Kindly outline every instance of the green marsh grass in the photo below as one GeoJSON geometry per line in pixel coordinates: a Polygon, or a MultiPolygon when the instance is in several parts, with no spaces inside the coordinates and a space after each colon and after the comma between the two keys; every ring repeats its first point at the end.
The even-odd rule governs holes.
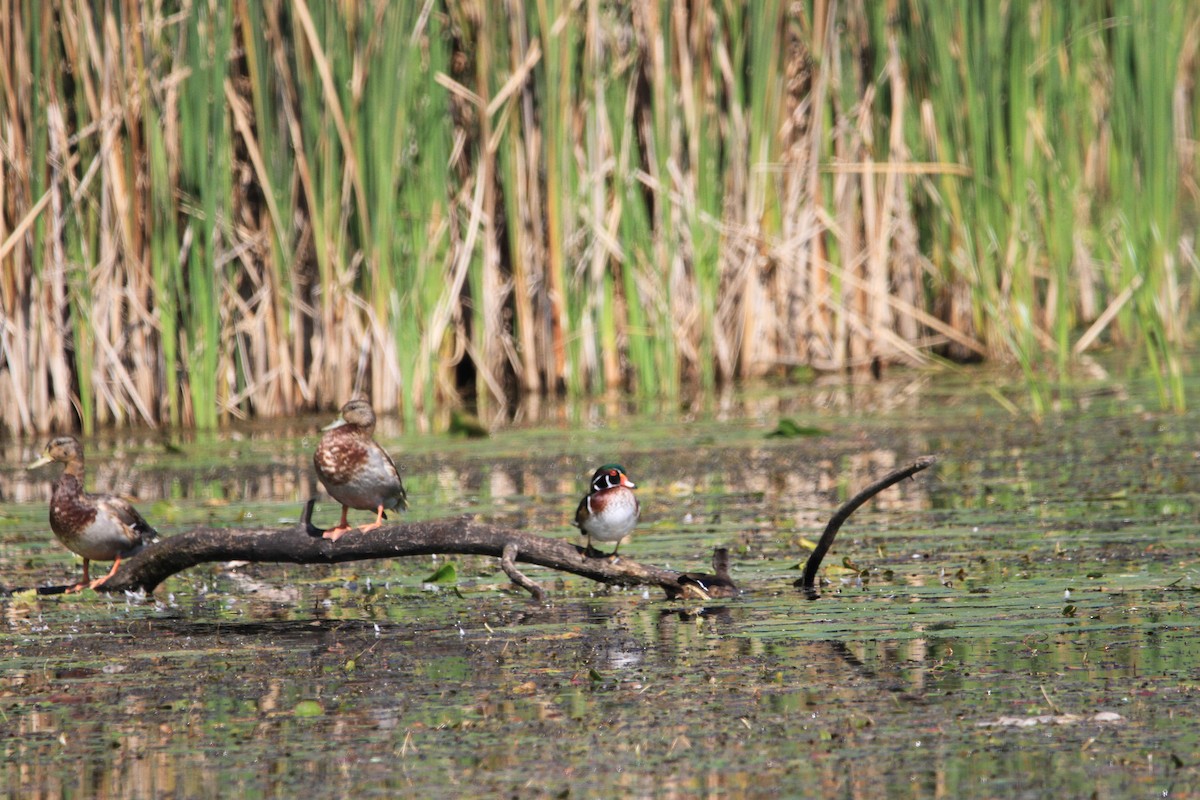
{"type": "Polygon", "coordinates": [[[649,399],[804,367],[842,371],[880,362],[927,364],[932,356],[1008,360],[1024,371],[1034,416],[1050,408],[1052,387],[1092,348],[1129,347],[1143,352],[1166,407],[1184,407],[1182,355],[1195,302],[1198,159],[1195,83],[1200,9],[1182,0],[948,5],[925,0],[781,3],[542,1],[427,0],[419,4],[235,3],[0,3],[4,148],[0,426],[15,433],[118,424],[215,426],[237,419],[336,407],[354,392],[422,427],[462,403],[503,410],[519,393],[631,390],[649,399]]]}

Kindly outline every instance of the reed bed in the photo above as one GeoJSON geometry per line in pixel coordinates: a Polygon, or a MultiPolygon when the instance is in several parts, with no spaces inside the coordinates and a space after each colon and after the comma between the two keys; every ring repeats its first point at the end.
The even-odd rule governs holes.
{"type": "Polygon", "coordinates": [[[1200,7],[1183,0],[1016,0],[1006,3],[666,0],[628,4],[597,0],[427,0],[423,2],[0,0],[0,145],[3,149],[0,234],[0,428],[17,433],[122,424],[213,426],[251,415],[270,417],[335,406],[355,392],[421,426],[446,407],[504,408],[523,393],[632,391],[655,397],[806,366],[833,371],[936,359],[1010,359],[1026,370],[1035,412],[1047,407],[1049,382],[1096,346],[1138,347],[1160,382],[1164,405],[1183,408],[1181,349],[1196,301],[1200,7]]]}

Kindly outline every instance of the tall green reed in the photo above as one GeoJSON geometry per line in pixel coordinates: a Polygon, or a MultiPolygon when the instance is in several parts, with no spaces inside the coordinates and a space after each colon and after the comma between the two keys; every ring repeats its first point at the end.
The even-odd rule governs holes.
{"type": "Polygon", "coordinates": [[[232,417],[337,405],[356,390],[415,423],[471,394],[500,407],[517,391],[595,392],[623,386],[655,397],[806,363],[837,370],[879,358],[916,362],[929,347],[1009,359],[1024,369],[1035,414],[1051,408],[1053,380],[1071,370],[1075,353],[1105,344],[1138,346],[1162,382],[1164,403],[1183,406],[1179,349],[1194,300],[1185,247],[1195,234],[1194,86],[1196,8],[1181,2],[1031,0],[950,6],[925,0],[784,4],[778,0],[635,3],[430,0],[420,4],[232,3],[84,5],[3,1],[6,64],[27,90],[3,97],[14,165],[5,186],[4,232],[27,216],[33,224],[6,247],[5,319],[23,334],[8,354],[31,378],[27,386],[0,373],[3,425],[25,429],[77,418],[86,427],[135,419],[210,426],[232,417]],[[56,138],[46,121],[56,105],[67,129],[56,138]]]}
{"type": "Polygon", "coordinates": [[[1132,304],[1122,314],[1124,323],[1135,326],[1162,393],[1178,410],[1185,407],[1182,368],[1171,341],[1183,334],[1173,326],[1177,316],[1184,315],[1176,264],[1180,224],[1179,203],[1181,192],[1173,99],[1178,79],[1179,57],[1188,23],[1181,4],[1129,1],[1111,32],[1113,146],[1109,161],[1117,235],[1113,253],[1123,286],[1139,281],[1132,304]]]}
{"type": "Polygon", "coordinates": [[[181,87],[179,106],[180,126],[190,134],[180,137],[180,187],[197,200],[197,206],[185,223],[184,237],[191,240],[185,256],[186,270],[181,287],[186,291],[187,303],[179,303],[183,341],[182,354],[194,423],[201,428],[216,426],[223,403],[235,388],[229,380],[228,359],[222,314],[226,293],[224,246],[232,221],[229,205],[232,197],[232,171],[229,122],[226,113],[224,85],[228,75],[227,55],[231,50],[234,18],[232,10],[219,2],[198,3],[187,22],[183,45],[184,60],[191,74],[181,87]]]}

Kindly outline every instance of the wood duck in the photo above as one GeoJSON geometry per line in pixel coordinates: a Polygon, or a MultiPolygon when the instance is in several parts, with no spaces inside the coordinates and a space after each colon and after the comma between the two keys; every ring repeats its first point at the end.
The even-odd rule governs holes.
{"type": "Polygon", "coordinates": [[[88,494],[83,490],[84,468],[83,448],[75,437],[65,436],[50,441],[41,457],[26,468],[32,470],[54,461],[65,464],[65,468],[54,485],[49,512],[50,525],[57,538],[69,549],[83,558],[83,577],[81,582],[69,588],[66,592],[76,592],[86,588],[96,589],[115,574],[123,557],[131,556],[158,539],[157,533],[130,503],[123,498],[101,494],[88,494]],[[114,560],[112,568],[104,577],[89,580],[89,565],[92,560],[103,561],[114,560]]]}
{"type": "Polygon", "coordinates": [[[621,540],[634,530],[640,514],[640,504],[632,490],[637,487],[628,477],[623,467],[617,464],[607,464],[596,470],[592,477],[589,492],[579,503],[573,524],[588,538],[585,553],[593,556],[592,540],[617,543],[610,558],[615,558],[621,540]]]}
{"type": "Polygon", "coordinates": [[[373,409],[367,401],[355,398],[344,405],[337,420],[326,427],[314,455],[314,465],[319,479],[333,499],[342,504],[342,514],[338,525],[323,532],[323,537],[334,541],[352,529],[347,520],[348,509],[352,508],[377,512],[374,522],[359,527],[358,531],[365,532],[379,528],[386,517],[385,510],[408,508],[407,495],[397,468],[388,453],[372,439],[376,421],[373,409]]]}

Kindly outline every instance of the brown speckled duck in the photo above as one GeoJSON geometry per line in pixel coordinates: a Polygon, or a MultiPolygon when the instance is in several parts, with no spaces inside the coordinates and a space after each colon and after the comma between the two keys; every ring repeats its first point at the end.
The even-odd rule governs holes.
{"type": "Polygon", "coordinates": [[[96,589],[116,573],[122,557],[134,555],[145,545],[158,539],[157,533],[127,500],[110,495],[86,493],[83,488],[84,466],[83,447],[73,436],[54,438],[47,446],[42,457],[26,468],[32,470],[54,461],[65,464],[65,468],[54,485],[49,512],[50,525],[57,538],[69,549],[83,558],[83,580],[66,591],[76,592],[86,588],[96,589]],[[89,580],[89,565],[92,560],[103,561],[114,560],[112,568],[104,577],[89,580]]]}
{"type": "Polygon", "coordinates": [[[373,511],[377,514],[375,521],[359,527],[359,531],[365,532],[381,527],[386,511],[408,509],[407,496],[398,471],[391,457],[372,437],[376,420],[372,407],[366,400],[356,399],[348,402],[342,407],[339,419],[327,426],[314,454],[314,465],[319,479],[333,499],[342,504],[342,514],[338,525],[324,532],[322,537],[335,541],[353,528],[346,521],[349,508],[373,511]]]}

